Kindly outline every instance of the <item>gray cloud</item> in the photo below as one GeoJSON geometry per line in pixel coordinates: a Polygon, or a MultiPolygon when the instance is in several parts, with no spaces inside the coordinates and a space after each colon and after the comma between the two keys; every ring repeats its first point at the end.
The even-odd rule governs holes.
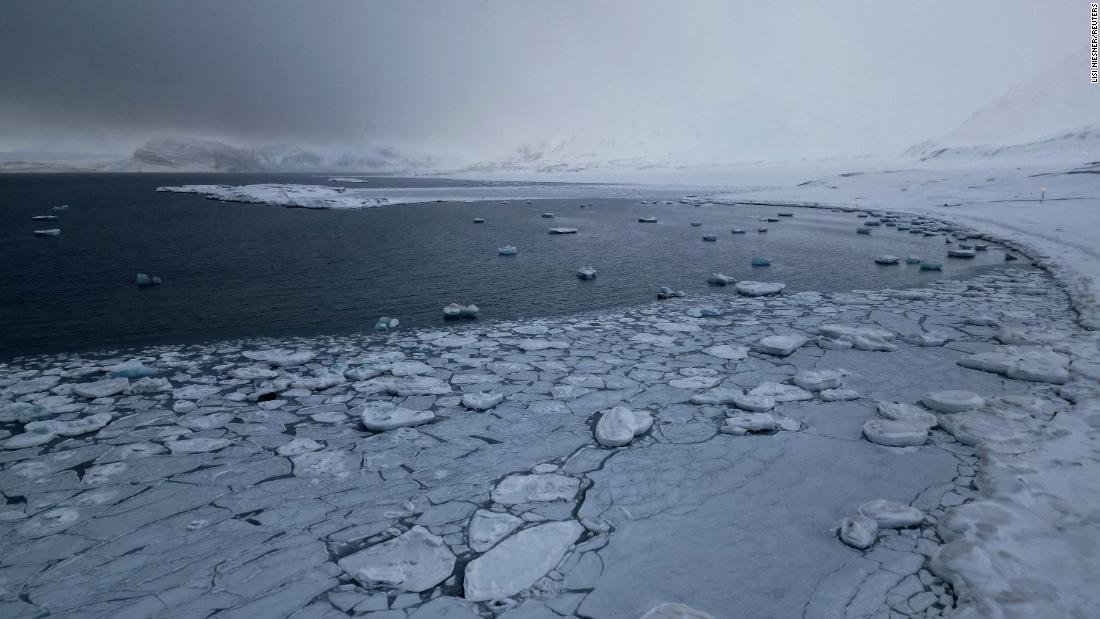
{"type": "Polygon", "coordinates": [[[1004,90],[1084,44],[1083,12],[1035,0],[974,0],[966,3],[814,2],[461,1],[379,2],[343,1],[104,0],[81,2],[5,0],[0,6],[0,149],[128,149],[152,135],[174,133],[214,137],[245,144],[276,142],[344,145],[385,143],[470,157],[495,156],[521,143],[574,133],[592,147],[631,151],[694,150],[743,160],[891,151],[944,132],[1004,90]]]}

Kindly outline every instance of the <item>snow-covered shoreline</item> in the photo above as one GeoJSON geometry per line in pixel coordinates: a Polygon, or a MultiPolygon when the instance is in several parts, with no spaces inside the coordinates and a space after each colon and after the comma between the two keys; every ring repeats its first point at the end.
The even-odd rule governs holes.
{"type": "MultiPolygon", "coordinates": [[[[925,290],[684,299],[571,318],[490,323],[442,331],[399,331],[388,337],[340,337],[250,342],[302,353],[255,353],[237,343],[154,348],[125,357],[41,356],[1,367],[3,399],[40,405],[48,414],[24,407],[6,414],[58,421],[47,447],[8,450],[0,467],[0,488],[35,495],[34,487],[52,493],[31,507],[10,504],[3,514],[4,541],[24,550],[12,560],[44,572],[18,584],[32,605],[58,611],[95,602],[120,611],[149,598],[117,598],[113,580],[147,568],[138,554],[116,559],[96,540],[108,535],[122,551],[141,540],[170,565],[188,554],[175,542],[235,547],[241,571],[259,570],[244,548],[257,533],[291,535],[275,547],[296,565],[262,567],[270,584],[248,589],[223,579],[224,607],[246,612],[289,610],[327,592],[315,605],[374,604],[370,591],[334,579],[390,552],[438,539],[458,557],[481,557],[464,596],[461,576],[438,585],[438,601],[420,604],[466,617],[483,590],[520,595],[501,604],[575,609],[589,616],[635,615],[672,598],[719,616],[730,601],[700,573],[696,587],[637,569],[669,549],[639,544],[651,527],[684,533],[659,539],[703,550],[680,557],[710,574],[724,573],[725,552],[696,533],[713,527],[724,536],[746,528],[748,522],[707,522],[710,503],[760,506],[749,522],[781,522],[780,536],[803,540],[810,564],[786,576],[822,584],[794,595],[810,616],[832,617],[877,608],[905,608],[907,614],[934,615],[955,606],[941,575],[959,592],[961,608],[997,609],[1004,541],[984,539],[989,510],[951,507],[996,502],[1011,517],[997,529],[1008,535],[1032,534],[1040,524],[1005,491],[1004,466],[1021,475],[1016,453],[993,450],[982,431],[1016,423],[1008,444],[1050,436],[1060,423],[1085,424],[1056,394],[1069,387],[1003,379],[996,374],[954,366],[955,361],[1044,326],[1065,337],[1054,345],[1076,363],[1085,343],[1056,287],[1041,273],[1011,270],[962,282],[945,281],[925,290]],[[932,430],[924,447],[881,447],[859,437],[878,400],[917,401],[926,392],[947,387],[980,391],[986,407],[939,417],[946,430],[932,430]],[[810,520],[777,520],[766,497],[784,490],[788,462],[816,458],[819,451],[851,455],[854,478],[832,475],[813,482],[840,485],[830,500],[804,487],[810,520]],[[863,502],[879,498],[902,500],[928,515],[916,529],[882,530],[873,549],[850,551],[828,530],[863,502]],[[497,528],[497,520],[516,536],[511,553],[528,546],[563,554],[550,577],[506,568],[501,554],[466,547],[497,528]],[[618,404],[652,414],[655,425],[624,447],[606,449],[594,443],[590,421],[618,404]],[[758,402],[781,399],[771,414],[779,434],[740,436],[767,427],[766,420],[722,406],[727,391],[744,389],[758,402]],[[417,427],[367,432],[352,415],[369,403],[390,403],[417,427]],[[392,515],[369,527],[334,495],[366,485],[372,505],[390,496],[392,515]],[[796,373],[847,369],[846,387],[829,394],[803,391],[796,373]],[[829,333],[784,357],[752,350],[761,337],[829,333]],[[183,499],[161,497],[177,516],[133,510],[137,500],[167,486],[183,499]],[[83,550],[79,577],[45,548],[59,545],[83,550]],[[846,348],[828,322],[863,329],[858,349],[846,348]],[[368,553],[338,566],[319,542],[346,549],[368,553]],[[650,592],[632,603],[621,589],[632,581],[650,592]],[[69,420],[105,417],[103,426],[69,428],[69,420]],[[514,584],[478,580],[481,574],[514,574],[514,584]],[[480,506],[483,521],[466,523],[467,505],[480,506]],[[106,367],[133,378],[103,384],[106,367]],[[252,515],[253,525],[219,515],[226,511],[252,515]],[[971,558],[996,556],[992,571],[971,558]],[[701,305],[713,306],[719,317],[702,319],[701,305]],[[740,470],[738,462],[761,462],[759,471],[740,470]],[[113,592],[110,602],[97,597],[100,585],[113,592]],[[652,458],[679,465],[654,468],[652,458]],[[686,485],[679,475],[704,476],[686,485]],[[144,365],[114,367],[130,358],[144,365]]],[[[1056,590],[1090,574],[1068,548],[1065,581],[1033,576],[1031,589],[1056,590]]],[[[1055,485],[1067,466],[1045,461],[1028,469],[1055,485]]],[[[727,550],[740,555],[771,537],[753,533],[727,550]]],[[[210,594],[201,586],[177,599],[192,608],[210,594]]],[[[1075,384],[1088,366],[1069,366],[1075,384]]]]}

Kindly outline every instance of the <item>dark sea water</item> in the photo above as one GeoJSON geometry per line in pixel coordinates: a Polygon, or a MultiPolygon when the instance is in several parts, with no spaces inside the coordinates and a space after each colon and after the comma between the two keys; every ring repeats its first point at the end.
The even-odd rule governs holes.
{"type": "MultiPolygon", "coordinates": [[[[994,247],[970,261],[946,259],[944,237],[922,237],[882,226],[870,236],[856,235],[856,215],[811,209],[737,206],[641,205],[638,199],[602,198],[470,203],[424,203],[352,211],[291,209],[257,204],[223,204],[198,195],[154,192],[158,185],[279,182],[340,185],[312,175],[125,174],[0,175],[0,357],[261,336],[310,335],[369,330],[380,315],[397,317],[403,326],[443,326],[441,307],[450,302],[477,303],[483,320],[565,314],[649,302],[662,285],[694,293],[734,291],[706,286],[706,275],[715,270],[737,278],[786,282],[788,292],[912,287],[944,277],[959,277],[1002,264],[1003,252],[994,247]],[[872,258],[886,254],[925,256],[945,263],[944,273],[920,272],[915,265],[878,266],[872,258]],[[138,271],[162,277],[162,286],[139,288],[133,282],[138,271]],[[576,279],[576,267],[590,263],[600,271],[595,281],[576,279]],[[755,220],[781,210],[795,212],[795,218],[764,224],[755,220]],[[556,236],[545,233],[550,226],[579,227],[579,235],[556,236]],[[60,237],[37,238],[32,230],[61,227],[60,237]],[[517,245],[518,257],[498,257],[497,246],[517,245]],[[773,267],[752,268],[753,256],[770,257],[773,267]],[[58,214],[56,222],[31,221],[32,215],[58,214]],[[658,224],[637,223],[640,216],[657,216],[658,224]],[[717,243],[701,241],[708,232],[718,235],[717,243]],[[730,235],[731,228],[746,228],[746,235],[730,235]],[[67,211],[50,210],[59,203],[72,205],[67,211]],[[554,220],[539,217],[545,210],[556,213],[554,220]]],[[[435,179],[373,178],[369,187],[478,186],[476,182],[435,179]]],[[[672,193],[654,190],[651,199],[672,198],[672,193]]]]}

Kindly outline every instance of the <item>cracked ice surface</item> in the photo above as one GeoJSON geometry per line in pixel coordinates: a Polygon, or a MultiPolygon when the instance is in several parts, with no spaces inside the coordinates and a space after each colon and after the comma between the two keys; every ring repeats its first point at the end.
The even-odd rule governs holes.
{"type": "Polygon", "coordinates": [[[720,294],[558,320],[490,323],[446,331],[150,348],[127,357],[59,355],[0,364],[0,616],[371,616],[393,618],[504,616],[636,617],[686,604],[702,616],[807,616],[939,616],[959,607],[997,610],[1007,591],[1035,594],[1018,602],[1021,616],[1042,616],[1054,601],[1085,609],[1097,567],[1075,559],[1075,541],[1091,539],[1087,516],[1099,493],[1069,491],[1096,486],[1094,455],[1073,437],[1096,434],[1097,336],[1077,330],[1064,296],[1038,271],[1008,270],[966,282],[940,282],[921,295],[876,291],[749,298],[720,294]],[[915,422],[928,437],[920,446],[890,447],[863,440],[864,426],[874,419],[915,422]],[[840,542],[836,525],[865,511],[886,522],[862,552],[840,542]],[[625,413],[632,412],[629,444],[605,448],[595,437],[625,413]],[[987,353],[985,361],[1045,360],[1040,367],[1013,375],[995,363],[958,361],[987,353]],[[738,321],[699,317],[701,301],[738,321]],[[963,389],[976,393],[958,413],[928,408],[950,409],[963,389]],[[109,375],[120,368],[141,368],[139,381],[109,375]],[[1071,559],[1044,564],[1054,546],[1071,559]],[[934,333],[945,345],[929,346],[921,335],[934,333]],[[1050,535],[1052,521],[1071,534],[1050,535]]]}

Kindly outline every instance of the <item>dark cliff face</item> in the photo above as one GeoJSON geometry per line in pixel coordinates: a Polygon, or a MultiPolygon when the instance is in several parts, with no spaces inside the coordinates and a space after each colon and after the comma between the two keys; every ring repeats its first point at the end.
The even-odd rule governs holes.
{"type": "Polygon", "coordinates": [[[204,170],[234,172],[250,172],[263,170],[263,165],[257,156],[251,151],[212,141],[186,140],[162,138],[151,140],[134,151],[133,161],[140,166],[158,167],[185,170],[204,170]]]}

